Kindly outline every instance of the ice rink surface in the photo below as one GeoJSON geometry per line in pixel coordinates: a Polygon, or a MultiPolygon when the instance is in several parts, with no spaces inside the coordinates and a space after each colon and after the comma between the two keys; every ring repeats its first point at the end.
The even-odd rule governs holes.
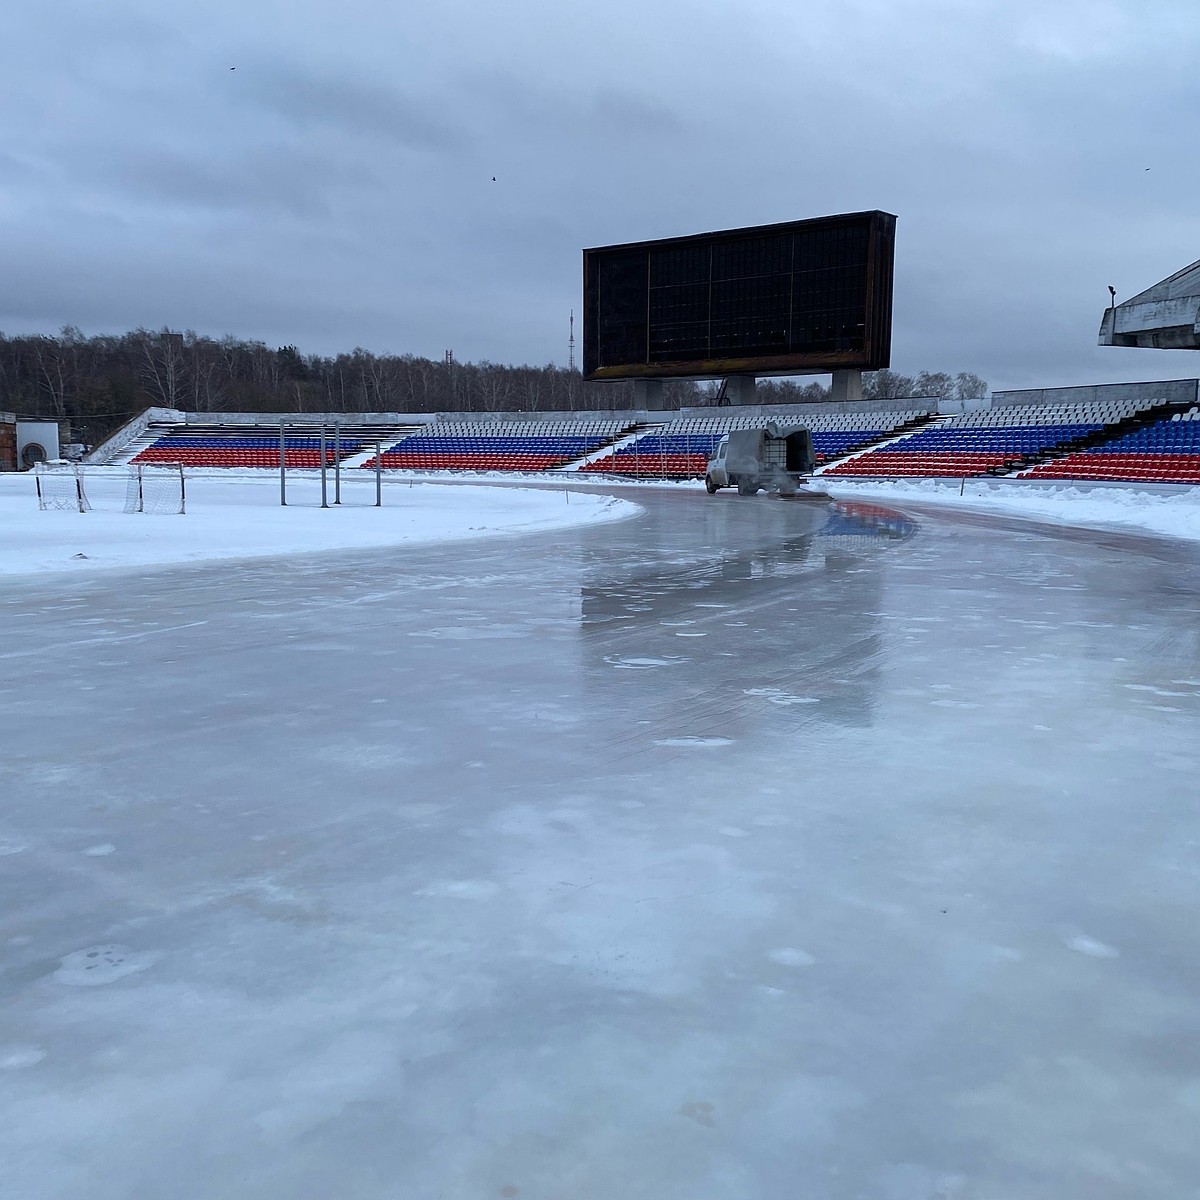
{"type": "Polygon", "coordinates": [[[494,541],[8,583],[0,594],[0,1196],[23,1200],[775,1200],[1045,1200],[1195,1196],[1200,1173],[1200,611],[1200,555],[1195,546],[921,511],[645,491],[641,519],[494,541]]]}

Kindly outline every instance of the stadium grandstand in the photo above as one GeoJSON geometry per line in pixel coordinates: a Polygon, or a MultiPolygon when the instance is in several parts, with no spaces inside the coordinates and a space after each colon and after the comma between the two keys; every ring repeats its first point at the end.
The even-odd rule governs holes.
{"type": "MultiPolygon", "coordinates": [[[[157,465],[177,465],[212,468],[279,468],[281,448],[288,468],[318,468],[321,464],[322,426],[303,416],[289,417],[283,422],[266,414],[251,414],[247,419],[214,421],[211,414],[199,414],[199,422],[167,410],[150,410],[142,427],[117,448],[114,444],[121,434],[94,453],[89,461],[157,465]]],[[[360,419],[326,423],[325,460],[327,467],[341,460],[344,464],[365,452],[373,453],[376,443],[392,442],[421,428],[417,425],[392,422],[366,422],[360,419]]]]}
{"type": "Polygon", "coordinates": [[[1115,301],[1115,289],[1110,288],[1114,301],[1103,315],[1099,337],[1099,345],[1163,349],[1200,349],[1200,260],[1186,267],[1119,305],[1115,301]]]}
{"type": "Polygon", "coordinates": [[[978,405],[930,400],[848,403],[787,408],[771,406],[686,409],[674,414],[650,412],[483,414],[354,414],[346,417],[266,414],[189,414],[163,409],[150,410],[91,454],[89,463],[182,465],[202,469],[279,469],[281,444],[288,469],[319,468],[323,436],[326,466],[426,473],[581,473],[594,478],[698,480],[722,435],[769,420],[811,429],[820,474],[848,477],[1008,477],[1013,479],[1193,483],[1200,479],[1200,397],[1196,380],[999,393],[978,405]]]}
{"type": "MultiPolygon", "coordinates": [[[[382,454],[381,466],[391,469],[452,470],[538,472],[566,467],[609,445],[636,427],[631,421],[594,421],[583,418],[572,421],[510,422],[497,427],[462,421],[442,421],[433,423],[397,442],[382,454]]],[[[374,456],[363,465],[374,467],[374,456]]]]}
{"type": "Polygon", "coordinates": [[[1008,473],[1124,435],[1153,418],[1153,414],[1166,402],[1159,399],[1140,400],[1130,398],[1106,401],[1012,406],[952,416],[876,449],[831,466],[827,475],[965,477],[1008,473]]]}

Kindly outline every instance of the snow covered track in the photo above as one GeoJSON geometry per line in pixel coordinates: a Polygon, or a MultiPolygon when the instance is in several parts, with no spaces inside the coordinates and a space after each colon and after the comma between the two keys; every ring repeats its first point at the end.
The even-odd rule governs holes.
{"type": "MultiPolygon", "coordinates": [[[[384,487],[383,506],[376,509],[374,481],[361,473],[342,480],[343,506],[321,510],[319,477],[295,472],[288,477],[288,507],[280,507],[278,478],[270,473],[187,472],[188,515],[124,514],[128,476],[127,469],[87,467],[84,478],[92,511],[38,511],[32,475],[0,475],[0,576],[45,571],[89,573],[99,568],[169,565],[218,559],[256,558],[355,548],[384,547],[558,528],[632,516],[638,509],[629,502],[591,493],[567,498],[561,488],[556,491],[463,485],[413,486],[389,481],[384,487]]],[[[335,490],[330,476],[327,496],[332,506],[335,490]]]]}
{"type": "Polygon", "coordinates": [[[0,591],[0,1012],[0,1191],[25,1200],[211,1200],[621,1197],[626,1200],[746,1200],[750,1198],[1186,1196],[1200,1172],[1195,1067],[1200,735],[1200,552],[1188,543],[892,511],[880,502],[819,506],[641,489],[639,519],[463,543],[138,571],[6,579],[0,591]]]}
{"type": "Polygon", "coordinates": [[[1200,541],[1200,488],[1176,485],[1063,483],[1035,486],[1025,479],[915,480],[895,479],[851,480],[819,476],[817,484],[840,498],[931,504],[959,510],[1023,517],[1053,525],[1071,525],[1097,528],[1118,527],[1164,536],[1200,541]]]}

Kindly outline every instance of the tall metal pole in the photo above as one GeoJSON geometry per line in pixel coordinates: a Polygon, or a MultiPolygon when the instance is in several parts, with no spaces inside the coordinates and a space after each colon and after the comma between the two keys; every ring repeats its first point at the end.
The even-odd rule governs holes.
{"type": "Polygon", "coordinates": [[[381,443],[378,439],[375,443],[376,488],[376,507],[382,507],[382,494],[381,483],[382,479],[381,470],[381,460],[382,456],[381,443]]]}
{"type": "Polygon", "coordinates": [[[321,461],[320,466],[321,488],[321,507],[326,510],[329,506],[327,499],[327,475],[326,452],[326,426],[323,422],[320,429],[320,451],[321,461]]]}
{"type": "Polygon", "coordinates": [[[340,472],[341,444],[340,423],[334,423],[334,441],[335,497],[334,501],[335,505],[341,505],[340,486],[340,472]]]}
{"type": "Polygon", "coordinates": [[[286,493],[285,441],[285,425],[282,420],[280,423],[279,446],[281,506],[287,506],[286,493]]]}

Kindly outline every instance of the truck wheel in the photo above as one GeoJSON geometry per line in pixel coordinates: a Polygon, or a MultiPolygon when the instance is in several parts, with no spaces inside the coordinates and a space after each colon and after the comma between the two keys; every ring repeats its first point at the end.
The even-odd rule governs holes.
{"type": "Polygon", "coordinates": [[[743,480],[739,480],[737,486],[738,494],[742,496],[751,496],[756,494],[758,490],[758,486],[752,482],[743,480]]]}
{"type": "Polygon", "coordinates": [[[706,489],[709,494],[714,494],[718,490],[718,486],[709,475],[705,475],[705,483],[706,489]]]}

